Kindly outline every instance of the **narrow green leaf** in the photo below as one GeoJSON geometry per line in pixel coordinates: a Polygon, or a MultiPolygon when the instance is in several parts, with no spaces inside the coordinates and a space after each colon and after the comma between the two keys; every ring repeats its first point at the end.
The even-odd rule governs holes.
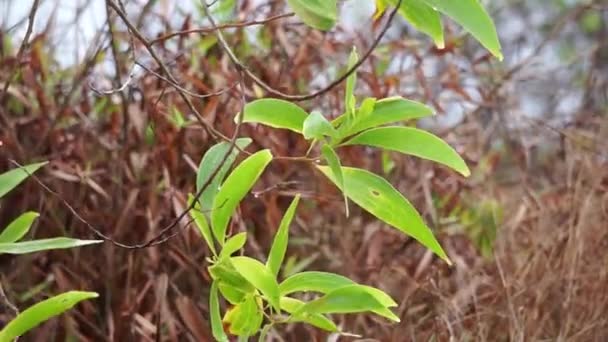
{"type": "Polygon", "coordinates": [[[337,132],[332,125],[321,113],[317,111],[313,111],[305,120],[303,126],[303,132],[304,138],[308,140],[313,139],[319,140],[324,136],[335,137],[337,132]]]}
{"type": "Polygon", "coordinates": [[[433,115],[433,110],[430,108],[420,103],[413,101],[404,99],[400,97],[392,97],[377,101],[371,114],[361,118],[350,128],[348,134],[344,135],[351,135],[367,129],[372,128],[386,124],[395,122],[420,118],[433,115]]]}
{"type": "Polygon", "coordinates": [[[209,273],[214,280],[224,284],[244,293],[250,293],[255,291],[255,287],[250,283],[237,271],[229,260],[224,259],[214,264],[208,268],[209,273]]]}
{"type": "Polygon", "coordinates": [[[286,211],[282,219],[278,230],[275,236],[269,255],[266,266],[275,277],[276,278],[279,272],[281,266],[288,246],[289,228],[294,216],[301,196],[298,193],[286,211]]]}
{"type": "Polygon", "coordinates": [[[221,187],[214,200],[213,209],[211,213],[212,230],[220,245],[224,243],[227,226],[231,216],[240,202],[250,190],[272,159],[272,153],[268,150],[262,150],[250,156],[235,168],[221,187]]]}
{"type": "Polygon", "coordinates": [[[357,118],[360,119],[364,118],[370,115],[374,110],[377,100],[378,99],[369,97],[364,99],[358,111],[357,112],[357,118]]]}
{"type": "Polygon", "coordinates": [[[308,271],[295,274],[284,280],[279,286],[280,294],[283,296],[296,292],[319,292],[325,294],[335,289],[346,286],[356,284],[352,280],[346,277],[332,273],[312,271],[308,271]]]}
{"type": "Polygon", "coordinates": [[[22,335],[42,323],[55,316],[59,315],[75,306],[79,302],[84,300],[98,297],[97,293],[92,292],[70,291],[45,300],[33,305],[22,312],[14,319],[7,324],[0,332],[0,341],[4,342],[8,342],[22,335]]]}
{"type": "Polygon", "coordinates": [[[301,134],[303,125],[308,113],[300,107],[294,103],[282,100],[269,98],[264,99],[259,99],[249,103],[245,106],[243,122],[250,123],[259,123],[276,128],[287,129],[301,134]]]}
{"type": "Polygon", "coordinates": [[[228,338],[225,333],[223,329],[222,321],[221,316],[218,295],[218,291],[216,282],[214,281],[211,286],[210,293],[210,300],[209,304],[210,312],[210,318],[212,329],[212,333],[216,341],[223,342],[228,342],[228,338]]]}
{"type": "Polygon", "coordinates": [[[10,223],[0,234],[0,243],[10,243],[15,242],[21,239],[29,230],[34,221],[39,215],[38,213],[34,212],[27,212],[22,214],[17,218],[10,223]]]}
{"type": "MultiPolygon", "coordinates": [[[[349,278],[340,275],[324,272],[308,271],[295,274],[283,281],[279,286],[281,297],[296,292],[319,292],[325,294],[342,287],[357,284],[349,278]]],[[[398,305],[389,295],[378,289],[364,285],[359,285],[386,307],[391,307],[398,305]]]]}
{"type": "MultiPolygon", "coordinates": [[[[190,212],[191,217],[194,219],[195,224],[213,255],[217,255],[216,249],[211,230],[208,224],[208,222],[204,214],[201,210],[199,203],[196,203],[194,207],[190,212]]],[[[188,205],[192,205],[191,204],[194,199],[193,194],[189,194],[188,201],[188,205]]]]}
{"type": "Polygon", "coordinates": [[[234,253],[241,249],[245,245],[247,237],[247,232],[242,232],[233,236],[227,240],[225,244],[220,253],[220,258],[231,256],[234,253]]]}
{"type": "Polygon", "coordinates": [[[233,305],[240,303],[245,299],[246,293],[237,288],[236,288],[221,281],[219,281],[217,286],[221,294],[227,301],[233,305]]]}
{"type": "Polygon", "coordinates": [[[448,16],[458,23],[471,34],[487,49],[501,61],[503,58],[500,42],[492,19],[483,7],[479,0],[461,0],[457,1],[435,0],[423,0],[429,5],[448,16]]]}
{"type": "MultiPolygon", "coordinates": [[[[311,314],[309,315],[293,316],[288,320],[291,322],[303,322],[309,324],[326,331],[333,332],[338,332],[339,330],[337,326],[328,318],[321,314],[311,314]]],[[[292,298],[288,297],[281,297],[280,301],[281,309],[291,314],[298,311],[301,307],[305,305],[305,302],[292,298]]]]}
{"type": "MultiPolygon", "coordinates": [[[[344,183],[344,191],[351,200],[367,211],[388,224],[411,236],[439,256],[449,264],[451,264],[451,262],[434,236],[432,232],[425,224],[423,220],[414,207],[389,183],[381,177],[362,169],[343,167],[344,183]]],[[[323,166],[316,166],[335,184],[337,184],[329,167],[323,166]]]]}
{"type": "Polygon", "coordinates": [[[202,211],[207,212],[212,209],[213,201],[226,174],[230,169],[239,153],[239,148],[244,149],[253,141],[249,138],[240,138],[235,141],[235,146],[231,151],[229,156],[226,156],[230,147],[230,142],[221,142],[209,148],[201,160],[197,174],[196,187],[198,193],[214,171],[219,167],[221,168],[215,175],[213,179],[203,192],[199,199],[202,211]]]}
{"type": "Polygon", "coordinates": [[[343,145],[366,145],[399,152],[411,155],[440,163],[453,169],[466,177],[470,176],[470,171],[465,162],[454,149],[441,139],[434,135],[425,131],[416,128],[408,127],[379,127],[363,132],[344,143],[343,145]]]}
{"type": "Polygon", "coordinates": [[[47,164],[47,162],[42,162],[40,163],[30,164],[19,168],[13,169],[4,173],[0,174],[0,199],[23,181],[31,174],[37,171],[38,169],[47,164]]]}
{"type": "Polygon", "coordinates": [[[249,282],[254,285],[257,289],[261,291],[271,305],[280,313],[279,297],[279,288],[275,277],[266,266],[257,260],[248,257],[238,256],[230,259],[236,270],[249,282]]]}
{"type": "MultiPolygon", "coordinates": [[[[354,95],[354,90],[356,85],[357,75],[355,70],[348,76],[346,80],[345,97],[345,101],[346,111],[351,117],[354,116],[356,103],[356,99],[354,95]]],[[[348,60],[347,69],[350,70],[357,63],[359,59],[356,48],[354,46],[348,60]]]]}
{"type": "MultiPolygon", "coordinates": [[[[338,156],[332,147],[326,144],[324,144],[321,149],[323,157],[325,159],[341,189],[344,188],[344,183],[341,164],[338,156]]],[[[345,193],[343,193],[345,208],[346,217],[349,217],[349,212],[348,201],[347,197],[345,193]]]]}
{"type": "Polygon", "coordinates": [[[62,237],[57,238],[41,239],[37,240],[11,243],[0,243],[0,254],[6,253],[9,254],[24,254],[47,250],[71,248],[94,244],[100,243],[104,240],[81,240],[62,237]]]}
{"type": "Polygon", "coordinates": [[[364,288],[359,285],[355,284],[341,287],[334,290],[319,298],[307,303],[298,309],[293,316],[299,316],[303,314],[319,314],[342,313],[356,313],[369,311],[379,314],[392,320],[398,322],[399,318],[390,311],[364,288]]]}
{"type": "Polygon", "coordinates": [[[309,26],[317,29],[326,31],[331,29],[335,24],[337,20],[337,5],[336,0],[287,0],[288,4],[298,17],[309,26]]]}
{"type": "MultiPolygon", "coordinates": [[[[443,29],[440,14],[423,0],[406,0],[401,2],[399,13],[418,30],[430,36],[438,48],[444,48],[444,42],[443,29]]],[[[397,3],[397,0],[389,0],[394,7],[397,3]]]]}

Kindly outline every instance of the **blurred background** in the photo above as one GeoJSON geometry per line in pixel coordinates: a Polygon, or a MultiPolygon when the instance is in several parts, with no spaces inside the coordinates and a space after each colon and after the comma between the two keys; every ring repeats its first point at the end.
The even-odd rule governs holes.
{"type": "MultiPolygon", "coordinates": [[[[472,176],[466,179],[438,165],[397,154],[354,147],[341,151],[342,164],[366,168],[387,178],[417,207],[456,265],[450,268],[422,247],[353,205],[346,219],[341,196],[310,164],[286,160],[274,161],[242,205],[232,230],[248,230],[247,254],[263,259],[286,206],[297,192],[305,199],[293,224],[285,276],[302,269],[333,271],[385,290],[399,302],[400,324],[394,325],[367,315],[336,317],[342,329],[381,341],[608,341],[608,3],[603,0],[496,0],[484,2],[496,23],[505,58],[499,63],[456,24],[445,19],[446,49],[440,50],[399,16],[359,73],[358,96],[367,97],[401,96],[428,104],[438,114],[416,123],[448,140],[471,166],[472,176]]],[[[185,208],[186,195],[194,189],[196,167],[205,151],[215,143],[173,88],[158,77],[159,69],[141,41],[131,40],[123,20],[101,0],[39,0],[28,45],[18,54],[28,27],[33,0],[0,0],[0,84],[9,85],[0,98],[0,172],[15,167],[11,162],[51,161],[37,176],[59,195],[50,194],[32,179],[1,201],[0,228],[23,211],[36,210],[42,213],[30,237],[68,236],[93,239],[94,234],[67,209],[62,200],[73,206],[84,219],[117,241],[135,244],[151,238],[185,208]]],[[[21,341],[211,341],[207,303],[209,276],[206,271],[208,253],[195,229],[185,227],[182,233],[161,246],[127,251],[107,243],[97,247],[0,258],[1,281],[8,296],[20,309],[56,293],[74,289],[98,291],[102,296],[22,337],[21,341]]],[[[374,1],[341,1],[341,23],[328,34],[310,29],[288,15],[258,25],[225,28],[226,39],[249,68],[271,86],[291,94],[317,90],[342,74],[352,45],[365,52],[383,26],[383,18],[374,19],[374,1]]],[[[198,1],[134,0],[123,2],[129,18],[184,88],[198,95],[220,90],[239,79],[213,34],[204,31],[175,35],[169,33],[210,26],[198,1]]],[[[261,21],[290,11],[283,0],[220,0],[211,8],[220,23],[261,21]]],[[[250,151],[269,148],[279,156],[304,156],[309,145],[292,132],[244,124],[240,134],[254,139],[250,151]]],[[[190,99],[207,122],[226,135],[234,133],[234,115],[239,109],[238,93],[229,91],[219,96],[190,99]]],[[[349,341],[301,325],[289,325],[270,337],[278,341],[349,341]]],[[[343,112],[343,87],[338,87],[323,96],[300,104],[334,118],[343,112]]],[[[248,97],[265,96],[262,90],[248,82],[248,97]]],[[[5,321],[10,313],[0,312],[0,321],[5,321]]]]}

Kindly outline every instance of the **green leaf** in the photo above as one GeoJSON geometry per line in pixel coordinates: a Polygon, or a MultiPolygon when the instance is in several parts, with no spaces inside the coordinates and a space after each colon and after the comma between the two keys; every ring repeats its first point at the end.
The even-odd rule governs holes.
{"type": "Polygon", "coordinates": [[[255,335],[260,329],[263,318],[263,314],[261,309],[253,295],[248,295],[244,300],[244,301],[238,304],[228,311],[225,316],[223,321],[229,324],[229,332],[234,335],[245,337],[255,335]]]}
{"type": "Polygon", "coordinates": [[[9,254],[24,254],[47,250],[72,248],[104,242],[101,240],[81,240],[62,237],[57,238],[41,239],[37,240],[11,243],[0,243],[0,254],[6,253],[9,254]]]}
{"type": "Polygon", "coordinates": [[[98,297],[97,293],[91,292],[71,291],[53,297],[33,305],[22,312],[14,319],[7,324],[0,332],[0,341],[4,342],[8,342],[22,335],[42,323],[55,316],[59,315],[75,306],[79,302],[84,300],[98,297]]]}
{"type": "Polygon", "coordinates": [[[433,110],[430,108],[420,103],[404,99],[400,97],[393,97],[377,101],[371,114],[361,118],[351,127],[346,135],[351,135],[367,129],[394,122],[415,119],[433,115],[433,110]]]}
{"type": "MultiPolygon", "coordinates": [[[[357,284],[349,278],[339,275],[325,272],[309,271],[299,273],[289,277],[279,285],[280,294],[283,296],[296,292],[319,292],[325,294],[342,287],[357,284]]],[[[386,307],[391,307],[398,305],[389,295],[378,289],[369,286],[359,285],[386,307]]]]}
{"type": "MultiPolygon", "coordinates": [[[[200,205],[199,203],[196,203],[194,207],[190,212],[191,217],[194,219],[195,224],[213,255],[217,255],[215,245],[213,239],[212,233],[208,224],[208,222],[203,212],[201,212],[200,205]]],[[[188,205],[192,205],[191,204],[194,199],[194,196],[191,194],[189,194],[188,205]]]]}
{"type": "MultiPolygon", "coordinates": [[[[289,320],[289,322],[303,322],[309,324],[326,331],[333,332],[338,332],[339,330],[335,324],[328,318],[321,314],[309,314],[311,315],[292,316],[289,320]]],[[[305,302],[292,298],[288,297],[281,297],[280,301],[281,309],[291,314],[298,311],[301,307],[305,305],[305,302]]]]}
{"type": "MultiPolygon", "coordinates": [[[[425,0],[402,0],[399,10],[399,13],[418,30],[430,36],[433,40],[436,46],[441,49],[444,48],[444,42],[443,29],[440,14],[432,7],[427,4],[425,0]]],[[[394,7],[397,3],[397,0],[389,0],[394,7]]]]}
{"type": "Polygon", "coordinates": [[[0,174],[0,199],[23,181],[31,174],[35,172],[41,167],[47,164],[47,162],[42,162],[24,166],[20,168],[13,169],[4,173],[0,174]]]}
{"type": "MultiPolygon", "coordinates": [[[[367,211],[388,224],[411,236],[436,254],[441,258],[451,265],[451,262],[434,236],[432,232],[426,225],[414,207],[389,183],[381,177],[362,169],[343,167],[344,183],[345,192],[351,200],[367,211]]],[[[323,166],[316,166],[321,171],[335,184],[337,183],[333,176],[329,167],[323,166]]]]}
{"type": "Polygon", "coordinates": [[[295,274],[284,280],[279,286],[280,294],[284,296],[295,292],[308,291],[324,293],[325,294],[335,289],[346,286],[356,284],[352,280],[346,277],[332,273],[312,271],[308,271],[295,274]]]}
{"type": "Polygon", "coordinates": [[[319,314],[342,313],[356,313],[369,311],[373,312],[397,322],[399,322],[399,318],[397,317],[363,287],[359,285],[355,284],[338,288],[317,299],[307,303],[298,309],[294,314],[295,317],[304,314],[319,314]]]}
{"type": "Polygon", "coordinates": [[[223,282],[219,281],[217,286],[220,292],[225,299],[230,303],[234,305],[240,303],[244,300],[246,293],[241,291],[240,289],[234,287],[227,284],[223,282]]]}
{"type": "Polygon", "coordinates": [[[218,295],[217,283],[214,281],[211,286],[210,293],[210,300],[209,304],[210,312],[210,318],[212,329],[212,333],[216,341],[223,342],[228,342],[228,338],[225,333],[223,329],[222,321],[221,316],[218,295]]]}
{"type": "Polygon", "coordinates": [[[220,245],[224,243],[227,226],[231,216],[240,202],[250,190],[272,159],[272,153],[268,150],[262,150],[250,156],[235,168],[221,187],[214,200],[213,209],[211,213],[212,230],[220,245]]]}
{"type": "Polygon", "coordinates": [[[504,59],[495,26],[491,18],[481,4],[479,0],[461,0],[457,1],[435,0],[423,0],[429,5],[448,16],[458,23],[471,34],[487,49],[500,60],[504,59]]]}
{"type": "Polygon", "coordinates": [[[337,132],[332,125],[321,113],[317,111],[313,111],[305,120],[303,126],[303,132],[304,138],[308,140],[313,139],[320,139],[324,136],[335,137],[337,132]]]}
{"type": "Polygon", "coordinates": [[[213,201],[226,174],[229,171],[240,151],[236,148],[244,149],[253,141],[249,138],[240,138],[235,141],[235,146],[231,151],[229,156],[226,156],[230,147],[230,142],[221,142],[209,148],[201,160],[197,174],[196,187],[198,193],[214,171],[219,167],[221,168],[215,175],[213,179],[208,185],[199,198],[202,211],[206,212],[212,209],[213,201]]]}
{"type": "Polygon", "coordinates": [[[233,236],[227,240],[225,244],[220,253],[220,258],[231,256],[234,253],[242,248],[245,244],[247,237],[247,232],[242,232],[233,236]]]}
{"type": "MultiPolygon", "coordinates": [[[[338,156],[332,147],[326,144],[324,144],[321,149],[322,153],[330,168],[335,178],[338,183],[340,188],[344,188],[344,184],[341,164],[338,156]]],[[[345,193],[343,193],[345,207],[346,217],[349,217],[349,212],[348,201],[347,197],[345,193]]]]}
{"type": "Polygon", "coordinates": [[[274,240],[269,255],[266,266],[275,277],[276,278],[278,274],[284,258],[287,249],[289,233],[289,227],[294,217],[300,198],[299,193],[293,200],[284,215],[280,223],[279,229],[275,235],[274,240]]]}
{"type": "Polygon", "coordinates": [[[266,99],[259,99],[249,103],[244,107],[244,113],[243,122],[248,123],[260,123],[271,127],[291,130],[298,133],[302,132],[303,123],[309,114],[296,104],[283,100],[268,98],[266,99]]]}
{"type": "MultiPolygon", "coordinates": [[[[355,113],[356,99],[354,95],[354,90],[356,85],[357,75],[356,76],[356,70],[348,76],[346,80],[345,99],[346,112],[352,117],[355,113]]],[[[354,46],[349,57],[347,70],[350,70],[357,63],[359,59],[356,48],[354,46]]]]}
{"type": "Polygon", "coordinates": [[[337,20],[337,5],[336,0],[287,0],[288,4],[298,17],[309,26],[321,30],[330,30],[335,24],[337,20]]]}
{"type": "Polygon", "coordinates": [[[224,284],[244,293],[250,293],[254,291],[255,287],[250,283],[237,271],[229,260],[224,259],[213,265],[208,268],[209,273],[214,280],[224,284]]]}
{"type": "Polygon", "coordinates": [[[26,212],[21,215],[10,223],[0,234],[0,243],[10,243],[15,242],[21,239],[29,230],[34,221],[39,215],[38,213],[34,212],[26,212]]]}
{"type": "Polygon", "coordinates": [[[236,270],[249,282],[259,290],[261,291],[271,305],[280,313],[279,297],[279,288],[275,277],[267,267],[257,260],[248,257],[238,256],[230,259],[236,270]]]}
{"type": "Polygon", "coordinates": [[[466,177],[470,176],[470,171],[465,162],[454,149],[441,139],[434,135],[425,131],[416,128],[408,127],[380,127],[363,132],[344,143],[343,145],[366,145],[403,153],[415,156],[442,164],[453,169],[466,177]]]}

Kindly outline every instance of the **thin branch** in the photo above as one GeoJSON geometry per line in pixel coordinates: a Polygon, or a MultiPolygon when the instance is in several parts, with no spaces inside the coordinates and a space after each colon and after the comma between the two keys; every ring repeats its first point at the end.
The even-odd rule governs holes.
{"type": "Polygon", "coordinates": [[[189,95],[189,96],[201,99],[218,96],[234,88],[238,84],[236,83],[229,86],[219,90],[210,93],[204,94],[198,94],[190,91],[175,83],[169,79],[154,71],[139,61],[135,61],[135,64],[145,70],[149,73],[171,85],[173,87],[189,95]]]}
{"type": "Polygon", "coordinates": [[[222,133],[218,131],[205,121],[190,99],[184,91],[174,86],[179,83],[172,74],[161,58],[157,54],[150,43],[128,18],[126,14],[114,0],[106,0],[107,4],[112,8],[123,21],[134,37],[141,42],[149,53],[159,66],[162,73],[167,79],[171,80],[171,85],[175,88],[182,99],[186,104],[190,110],[195,116],[200,124],[207,130],[209,134],[215,138],[219,137],[223,139],[228,140],[222,133]]]}
{"type": "Polygon", "coordinates": [[[177,36],[187,35],[195,33],[202,34],[207,34],[212,33],[217,30],[232,28],[239,28],[258,25],[263,25],[280,19],[294,16],[295,14],[293,12],[289,13],[281,14],[269,17],[265,19],[259,20],[254,20],[245,22],[235,23],[230,23],[219,25],[215,27],[205,28],[198,28],[192,29],[173,32],[169,33],[157,38],[150,41],[149,43],[153,45],[177,36]]]}
{"type": "MultiPolygon", "coordinates": [[[[311,99],[322,95],[328,92],[348,78],[352,74],[369,58],[388,30],[403,0],[399,0],[390,14],[383,28],[380,33],[375,39],[370,47],[355,65],[354,65],[341,76],[322,89],[308,94],[294,95],[284,93],[274,88],[263,81],[242,63],[235,54],[225,39],[220,30],[216,30],[216,35],[220,44],[236,67],[266,91],[279,98],[292,101],[302,101],[311,99]]],[[[206,15],[214,28],[218,26],[210,15],[210,11],[204,0],[201,0],[206,15]]]]}
{"type": "Polygon", "coordinates": [[[4,85],[2,94],[0,96],[0,105],[4,103],[10,84],[20,68],[21,64],[21,60],[25,51],[29,46],[30,37],[33,31],[33,27],[35,19],[36,14],[41,0],[34,0],[29,15],[28,20],[28,24],[26,32],[24,38],[16,56],[17,65],[9,76],[7,80],[4,85]]]}

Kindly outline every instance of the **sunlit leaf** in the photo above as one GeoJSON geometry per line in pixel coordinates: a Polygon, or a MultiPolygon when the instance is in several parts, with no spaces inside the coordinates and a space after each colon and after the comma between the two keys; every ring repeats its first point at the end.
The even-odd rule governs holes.
{"type": "Polygon", "coordinates": [[[268,150],[262,150],[250,156],[235,168],[222,185],[214,200],[213,209],[211,213],[212,230],[220,245],[224,243],[227,226],[231,216],[234,212],[240,202],[250,190],[272,159],[272,153],[268,150]]]}
{"type": "Polygon", "coordinates": [[[276,128],[288,129],[298,133],[302,133],[303,124],[308,114],[307,112],[297,105],[291,102],[277,99],[265,98],[267,99],[259,99],[249,103],[245,106],[244,113],[243,122],[250,123],[257,123],[276,128]]]}
{"type": "Polygon", "coordinates": [[[456,1],[436,0],[423,0],[429,5],[451,18],[459,24],[470,33],[487,49],[500,60],[504,59],[495,26],[492,19],[483,7],[479,0],[460,0],[456,1]]]}
{"type": "Polygon", "coordinates": [[[8,171],[4,173],[0,174],[0,199],[23,181],[31,174],[37,171],[38,169],[47,164],[47,162],[42,162],[24,166],[20,168],[16,168],[8,171]]]}
{"type": "Polygon", "coordinates": [[[219,281],[217,286],[222,296],[231,304],[235,305],[243,301],[247,293],[244,292],[238,289],[223,282],[219,281]]]}
{"type": "MultiPolygon", "coordinates": [[[[213,240],[213,236],[207,220],[203,212],[201,211],[199,203],[196,203],[193,209],[189,212],[194,221],[195,224],[213,255],[217,255],[215,244],[213,240]]],[[[188,200],[188,206],[195,200],[192,194],[190,194],[188,200]]]]}
{"type": "Polygon", "coordinates": [[[336,131],[332,125],[321,113],[317,111],[313,111],[305,120],[303,126],[303,134],[305,139],[320,139],[326,136],[332,137],[336,136],[336,131]]]}
{"type": "MultiPolygon", "coordinates": [[[[405,233],[411,236],[435,253],[449,264],[451,264],[451,262],[434,236],[432,232],[425,224],[423,220],[414,207],[389,183],[381,177],[362,169],[343,167],[344,183],[344,189],[342,189],[353,202],[383,221],[405,233]]],[[[323,166],[316,166],[335,184],[337,184],[329,167],[323,166]]]]}
{"type": "Polygon", "coordinates": [[[266,266],[275,277],[277,276],[283,261],[287,249],[289,233],[289,228],[294,216],[301,196],[298,193],[286,211],[282,219],[278,230],[275,235],[266,266]]]}
{"type": "Polygon", "coordinates": [[[278,285],[275,277],[266,266],[257,260],[248,257],[238,256],[230,259],[236,270],[249,282],[259,290],[261,291],[271,305],[280,313],[279,297],[280,299],[278,285]]]}
{"type": "MultiPolygon", "coordinates": [[[[356,85],[357,75],[355,70],[348,76],[346,80],[345,99],[345,104],[346,110],[351,116],[354,115],[356,103],[356,99],[354,95],[354,90],[356,85]]],[[[349,71],[357,63],[359,59],[356,48],[354,46],[349,57],[347,67],[349,71]]]]}
{"type": "Polygon", "coordinates": [[[34,212],[27,212],[22,214],[17,218],[10,223],[0,234],[0,243],[8,243],[15,242],[21,239],[29,230],[34,221],[39,215],[38,213],[34,212]]]}
{"type": "MultiPolygon", "coordinates": [[[[339,331],[336,325],[328,318],[321,314],[306,314],[308,315],[293,316],[288,320],[291,322],[303,322],[314,326],[323,330],[331,332],[335,332],[339,331]]],[[[280,301],[281,309],[288,313],[292,314],[300,309],[306,303],[299,300],[293,298],[287,297],[281,297],[280,301]]]]}
{"type": "Polygon", "coordinates": [[[79,302],[84,300],[98,297],[97,293],[91,292],[71,291],[53,297],[33,305],[22,312],[5,326],[0,332],[0,341],[4,342],[8,342],[22,335],[42,323],[55,316],[59,315],[75,306],[79,302]]]}
{"type": "MultiPolygon", "coordinates": [[[[328,165],[333,173],[334,176],[339,185],[339,188],[343,188],[344,184],[341,164],[338,156],[331,146],[324,144],[321,149],[323,157],[327,161],[328,165]]],[[[345,208],[346,217],[349,217],[349,210],[347,197],[345,193],[343,193],[345,208]]]]}
{"type": "Polygon", "coordinates": [[[213,179],[208,185],[199,198],[202,212],[207,212],[212,209],[212,204],[221,184],[224,179],[226,174],[230,169],[239,153],[239,149],[244,149],[253,141],[249,138],[240,138],[235,141],[235,146],[227,157],[226,156],[230,148],[230,142],[221,142],[209,148],[201,160],[197,174],[196,185],[197,194],[209,179],[214,171],[219,167],[221,168],[215,175],[213,179]]]}
{"type": "Polygon", "coordinates": [[[229,260],[223,259],[207,268],[210,274],[213,279],[243,293],[250,293],[254,291],[255,287],[250,283],[237,271],[229,260]]]}
{"type": "Polygon", "coordinates": [[[287,2],[291,8],[300,19],[309,26],[321,30],[330,30],[335,24],[337,20],[337,5],[336,0],[287,0],[287,2]]]}
{"type": "Polygon", "coordinates": [[[6,243],[0,243],[0,254],[6,253],[7,254],[24,254],[47,250],[64,249],[77,247],[100,243],[104,240],[81,240],[62,237],[55,238],[43,239],[22,242],[6,243]]]}
{"type": "Polygon", "coordinates": [[[360,118],[349,130],[348,136],[367,129],[372,128],[386,124],[395,122],[420,118],[433,115],[433,110],[423,104],[398,97],[393,97],[376,101],[373,111],[368,115],[360,118]]]}
{"type": "MultiPolygon", "coordinates": [[[[402,0],[399,10],[399,13],[413,26],[418,30],[430,36],[438,48],[444,48],[444,42],[443,29],[440,14],[423,0],[402,0]]],[[[397,4],[398,0],[389,0],[394,7],[397,4]]]]}
{"type": "Polygon", "coordinates": [[[239,250],[245,245],[247,237],[247,232],[242,232],[233,236],[227,240],[220,253],[220,257],[227,257],[239,250]]]}
{"type": "MultiPolygon", "coordinates": [[[[325,294],[341,287],[357,284],[349,278],[337,274],[324,272],[310,271],[295,274],[284,280],[279,286],[281,297],[296,292],[319,292],[325,294]]],[[[359,285],[364,289],[385,307],[392,307],[398,305],[389,295],[378,289],[369,286],[359,285]]]]}
{"type": "Polygon", "coordinates": [[[466,177],[470,176],[470,171],[465,162],[454,149],[441,139],[434,135],[425,131],[416,128],[408,127],[379,127],[362,132],[346,142],[342,145],[366,145],[399,152],[437,162],[453,169],[466,177]]]}
{"type": "Polygon", "coordinates": [[[390,311],[363,287],[355,284],[341,287],[334,290],[319,298],[307,303],[299,308],[294,314],[295,317],[305,313],[310,314],[350,313],[357,313],[371,311],[399,323],[399,318],[390,311]]]}
{"type": "Polygon", "coordinates": [[[215,281],[211,285],[209,300],[210,316],[213,337],[220,342],[228,342],[228,338],[224,332],[222,322],[220,309],[218,295],[217,285],[215,281]]]}

